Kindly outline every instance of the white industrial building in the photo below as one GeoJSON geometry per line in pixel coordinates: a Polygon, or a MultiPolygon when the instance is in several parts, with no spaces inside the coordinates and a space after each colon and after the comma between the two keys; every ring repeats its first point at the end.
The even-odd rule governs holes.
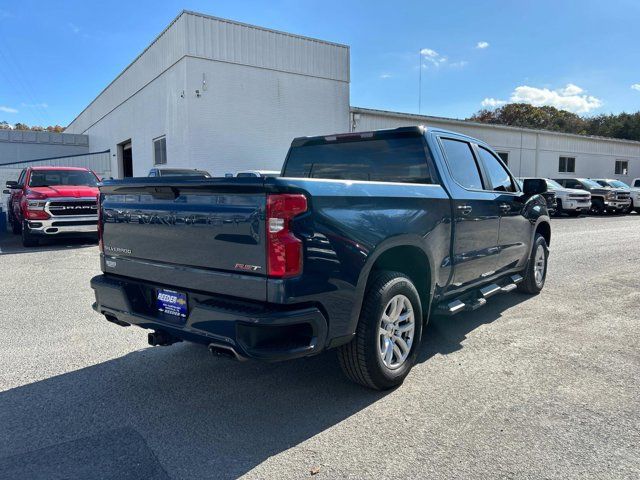
{"type": "Polygon", "coordinates": [[[66,128],[67,133],[88,135],[91,152],[110,150],[113,177],[145,175],[156,164],[209,170],[216,176],[244,169],[280,169],[291,139],[297,136],[368,130],[422,124],[458,131],[484,140],[500,152],[516,175],[555,177],[565,176],[610,177],[626,180],[640,176],[640,142],[574,135],[351,107],[349,100],[349,50],[347,46],[184,11],[66,128]]]}

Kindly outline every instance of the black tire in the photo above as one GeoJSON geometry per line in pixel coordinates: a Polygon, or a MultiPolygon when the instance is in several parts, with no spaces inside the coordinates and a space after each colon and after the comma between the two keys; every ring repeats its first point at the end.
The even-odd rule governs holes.
{"type": "Polygon", "coordinates": [[[635,208],[635,212],[639,214],[640,214],[640,208],[635,208]]]}
{"type": "Polygon", "coordinates": [[[631,202],[629,206],[625,209],[623,211],[624,214],[630,214],[635,210],[633,200],[631,200],[631,202]]]}
{"type": "Polygon", "coordinates": [[[555,212],[554,212],[553,216],[557,217],[561,217],[563,212],[562,202],[561,199],[557,199],[557,204],[555,212]]]}
{"type": "Polygon", "coordinates": [[[338,359],[345,374],[349,379],[366,387],[379,390],[385,390],[400,385],[404,380],[415,363],[421,340],[423,321],[421,304],[418,292],[410,279],[402,273],[390,271],[382,271],[371,282],[366,291],[355,336],[350,343],[342,346],[338,349],[338,359]],[[379,325],[388,303],[398,295],[402,295],[409,300],[414,316],[414,330],[413,339],[407,357],[399,367],[392,369],[383,363],[379,349],[381,339],[379,335],[380,327],[379,325]]]}
{"type": "Polygon", "coordinates": [[[571,217],[576,217],[580,216],[581,212],[577,210],[572,210],[565,212],[571,217]]]}
{"type": "Polygon", "coordinates": [[[605,206],[603,200],[599,199],[592,199],[591,212],[592,214],[597,215],[601,215],[605,213],[605,206]]]}
{"type": "Polygon", "coordinates": [[[546,279],[548,259],[548,248],[545,238],[540,234],[536,234],[534,240],[528,263],[523,275],[524,279],[518,284],[518,288],[521,292],[529,294],[538,294],[543,289],[546,279]],[[544,268],[541,282],[536,281],[536,269],[538,249],[540,246],[544,254],[544,268]]]}
{"type": "Polygon", "coordinates": [[[11,225],[12,234],[17,235],[21,233],[21,224],[14,217],[10,210],[8,213],[9,221],[11,225]]]}
{"type": "Polygon", "coordinates": [[[23,223],[22,228],[22,242],[23,246],[28,248],[38,246],[39,242],[38,238],[31,234],[29,229],[27,225],[23,223]]]}

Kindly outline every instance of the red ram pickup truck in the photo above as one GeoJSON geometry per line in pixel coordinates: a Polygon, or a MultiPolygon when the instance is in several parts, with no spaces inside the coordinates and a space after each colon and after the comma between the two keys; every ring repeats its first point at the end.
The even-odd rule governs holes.
{"type": "Polygon", "coordinates": [[[69,167],[50,167],[39,166],[24,168],[17,181],[7,181],[4,193],[9,195],[8,208],[8,220],[14,234],[21,234],[23,245],[27,247],[36,246],[41,238],[83,235],[97,236],[97,197],[99,193],[97,186],[99,179],[94,172],[87,168],[69,167]]]}

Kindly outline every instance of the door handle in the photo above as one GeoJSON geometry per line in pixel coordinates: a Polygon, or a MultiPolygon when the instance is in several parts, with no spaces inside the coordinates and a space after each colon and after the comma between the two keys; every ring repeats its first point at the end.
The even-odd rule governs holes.
{"type": "Polygon", "coordinates": [[[511,208],[511,205],[506,203],[503,203],[499,205],[499,208],[502,213],[506,213],[510,212],[511,208]]]}
{"type": "Polygon", "coordinates": [[[464,215],[469,215],[472,211],[472,207],[469,205],[458,205],[457,208],[463,216],[464,215]]]}

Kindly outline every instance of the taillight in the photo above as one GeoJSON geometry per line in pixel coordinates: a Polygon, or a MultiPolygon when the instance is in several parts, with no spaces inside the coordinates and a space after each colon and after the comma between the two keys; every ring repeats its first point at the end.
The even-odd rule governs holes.
{"type": "Polygon", "coordinates": [[[283,278],[299,275],[302,270],[302,242],[290,230],[290,222],[295,216],[307,211],[307,200],[305,196],[300,194],[278,194],[267,196],[266,219],[267,257],[267,271],[269,276],[283,278]]]}
{"type": "Polygon", "coordinates": [[[97,196],[97,211],[98,215],[97,226],[99,245],[99,251],[104,254],[103,241],[103,233],[102,216],[102,212],[101,197],[99,193],[97,196]]]}

